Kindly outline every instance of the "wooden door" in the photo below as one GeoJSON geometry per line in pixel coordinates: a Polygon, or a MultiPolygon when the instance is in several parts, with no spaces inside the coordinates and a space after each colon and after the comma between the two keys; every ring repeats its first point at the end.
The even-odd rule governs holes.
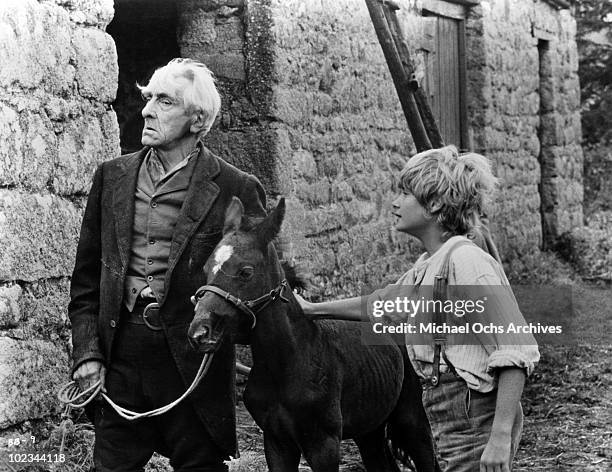
{"type": "Polygon", "coordinates": [[[426,12],[427,31],[430,36],[426,53],[426,79],[425,88],[429,97],[433,113],[439,126],[442,137],[446,144],[454,144],[460,149],[468,149],[469,145],[467,137],[467,122],[465,70],[465,42],[464,19],[448,17],[434,13],[426,12]]]}

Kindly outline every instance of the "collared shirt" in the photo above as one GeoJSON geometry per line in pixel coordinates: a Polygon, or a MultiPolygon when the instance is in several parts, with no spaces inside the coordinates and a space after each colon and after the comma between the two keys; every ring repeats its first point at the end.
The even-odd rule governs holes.
{"type": "MultiPolygon", "coordinates": [[[[496,388],[495,369],[506,367],[525,368],[527,376],[531,373],[539,359],[539,351],[534,337],[529,333],[529,343],[513,344],[504,344],[503,337],[489,334],[481,336],[475,335],[477,339],[482,340],[480,345],[454,345],[450,343],[445,347],[445,353],[449,361],[471,389],[486,393],[496,388]]],[[[486,308],[496,311],[493,315],[496,320],[506,323],[526,324],[512,293],[508,280],[501,266],[488,254],[476,246],[470,244],[459,247],[452,253],[448,285],[476,286],[507,286],[508,298],[502,302],[486,308]]],[[[440,271],[447,253],[454,244],[462,239],[468,240],[463,236],[454,236],[448,240],[432,255],[425,253],[416,261],[412,269],[407,272],[394,284],[374,292],[367,301],[370,307],[373,300],[386,300],[389,293],[397,293],[397,285],[415,286],[433,286],[435,277],[440,271]]],[[[407,344],[407,348],[409,356],[418,375],[423,378],[431,377],[433,368],[434,345],[415,345],[407,344]]],[[[446,368],[442,359],[440,369],[446,368]]]]}
{"type": "Polygon", "coordinates": [[[162,160],[154,148],[151,147],[144,160],[148,172],[152,182],[156,188],[163,184],[166,181],[173,175],[188,165],[191,158],[198,155],[202,146],[200,142],[198,142],[195,148],[181,161],[169,170],[167,170],[162,160]]]}
{"type": "Polygon", "coordinates": [[[124,289],[124,304],[131,312],[139,295],[153,296],[160,302],[165,292],[165,277],[168,267],[168,261],[174,228],[189,186],[196,160],[202,146],[199,142],[197,147],[183,160],[167,171],[155,150],[151,148],[144,159],[139,171],[135,195],[135,207],[130,255],[124,289]]]}

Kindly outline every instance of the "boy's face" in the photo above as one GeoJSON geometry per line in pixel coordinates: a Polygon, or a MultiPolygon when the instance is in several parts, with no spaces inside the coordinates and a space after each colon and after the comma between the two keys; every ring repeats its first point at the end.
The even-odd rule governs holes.
{"type": "Polygon", "coordinates": [[[392,203],[392,214],[394,217],[394,228],[398,231],[413,235],[418,237],[425,229],[435,221],[427,212],[425,208],[419,203],[414,195],[405,189],[392,203]]]}

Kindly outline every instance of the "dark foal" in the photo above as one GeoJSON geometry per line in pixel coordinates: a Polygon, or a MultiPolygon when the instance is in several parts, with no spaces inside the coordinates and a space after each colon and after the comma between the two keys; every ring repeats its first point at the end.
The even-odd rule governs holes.
{"type": "Polygon", "coordinates": [[[312,321],[305,317],[284,280],[284,274],[271,241],[279,233],[285,210],[284,200],[264,219],[257,222],[244,218],[242,204],[235,198],[227,210],[223,238],[204,267],[209,285],[200,288],[195,296],[195,316],[189,328],[190,340],[203,352],[214,351],[223,339],[236,344],[251,344],[253,364],[244,395],[245,406],[263,431],[266,460],[271,472],[296,472],[302,453],[314,472],[333,472],[339,469],[341,438],[353,438],[358,446],[366,469],[370,472],[400,471],[387,440],[389,436],[398,456],[409,455],[419,472],[439,470],[435,461],[431,432],[421,402],[421,387],[404,349],[391,342],[387,345],[371,346],[362,343],[359,323],[340,321],[312,321]]]}

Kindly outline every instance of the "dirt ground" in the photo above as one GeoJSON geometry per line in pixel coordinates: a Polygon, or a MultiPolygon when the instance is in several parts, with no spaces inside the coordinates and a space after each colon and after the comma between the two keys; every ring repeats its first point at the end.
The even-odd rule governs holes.
{"type": "MultiPolygon", "coordinates": [[[[572,286],[573,318],[573,341],[571,345],[540,345],[541,360],[536,370],[528,380],[522,401],[525,414],[524,432],[513,470],[520,472],[549,471],[612,472],[612,364],[610,360],[612,353],[612,286],[572,286]]],[[[91,464],[91,447],[93,443],[93,432],[90,424],[78,422],[69,428],[66,443],[67,462],[62,465],[37,465],[9,464],[5,454],[0,450],[0,471],[89,472],[91,464]]],[[[238,434],[241,458],[231,464],[231,472],[257,472],[267,470],[263,456],[262,434],[241,402],[237,408],[238,422],[238,434]]],[[[56,426],[60,421],[55,418],[37,425],[39,437],[48,437],[38,448],[46,453],[59,451],[61,435],[56,426]]],[[[341,471],[354,472],[363,470],[357,449],[352,441],[344,441],[341,471]]],[[[154,457],[147,468],[147,472],[166,472],[171,470],[164,458],[154,457]]],[[[22,433],[30,433],[33,425],[28,423],[22,433]]],[[[301,471],[310,471],[304,462],[301,471]]]]}

